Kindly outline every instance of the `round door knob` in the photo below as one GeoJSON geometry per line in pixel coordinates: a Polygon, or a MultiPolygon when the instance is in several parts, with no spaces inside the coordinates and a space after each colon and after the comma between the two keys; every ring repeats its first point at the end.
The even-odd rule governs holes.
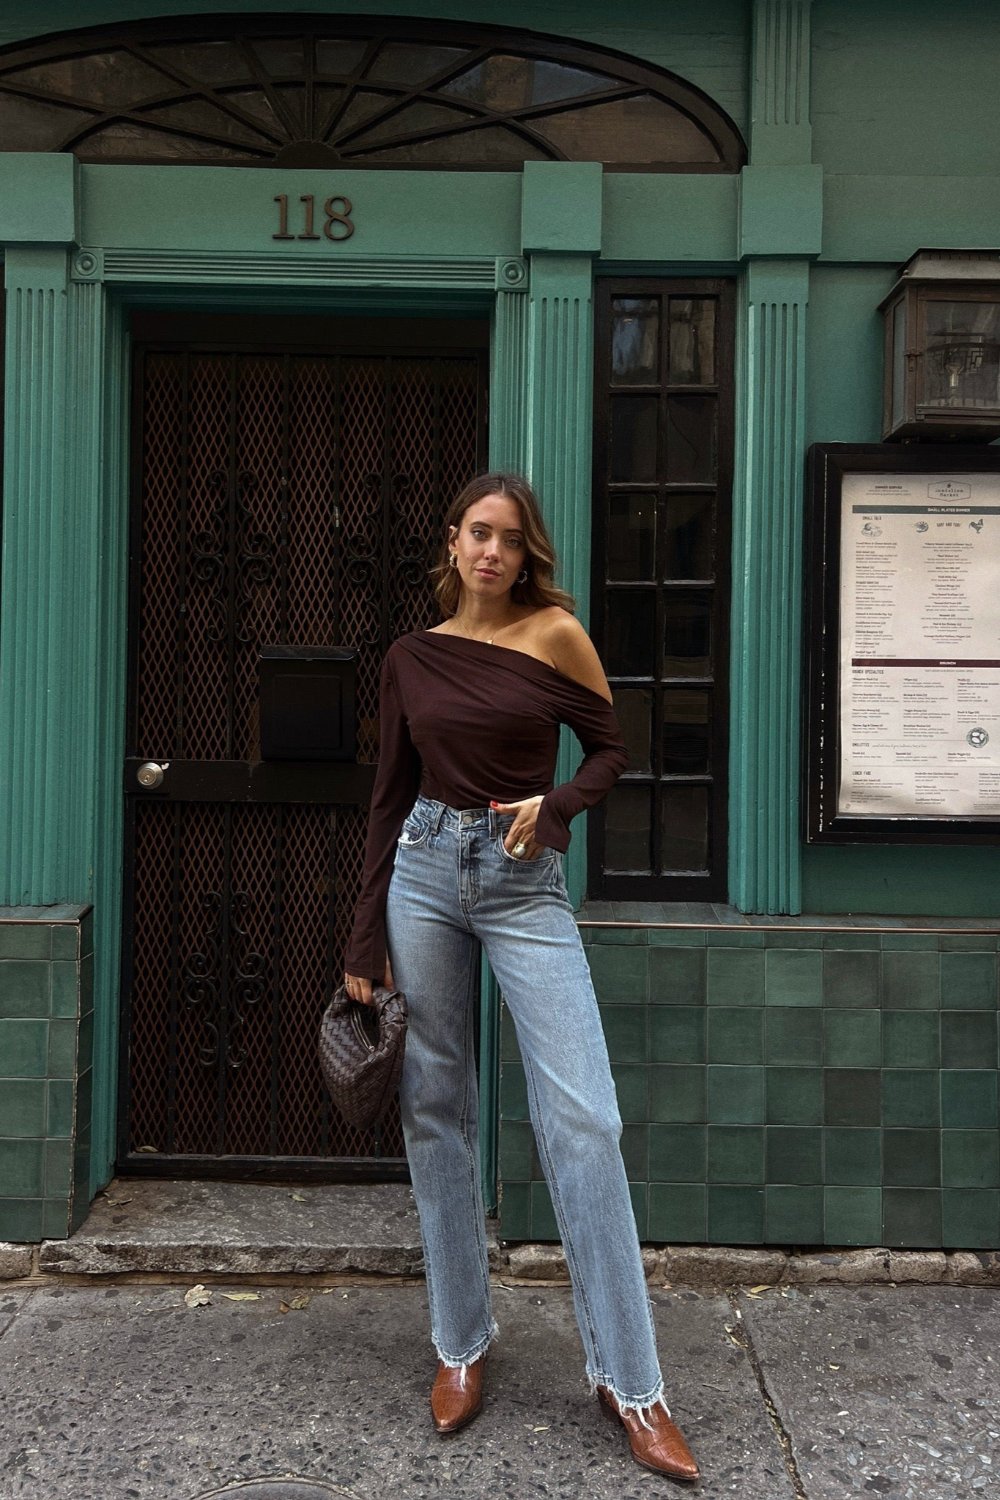
{"type": "Polygon", "coordinates": [[[163,765],[153,762],[146,762],[138,769],[137,778],[141,786],[150,790],[158,788],[164,780],[164,773],[169,763],[163,765]]]}

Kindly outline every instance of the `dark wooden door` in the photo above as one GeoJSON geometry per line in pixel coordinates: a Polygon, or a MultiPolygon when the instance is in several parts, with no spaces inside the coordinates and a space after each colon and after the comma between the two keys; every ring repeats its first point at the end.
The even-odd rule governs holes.
{"type": "Polygon", "coordinates": [[[435,621],[428,575],[449,500],[483,462],[485,357],[478,330],[445,325],[439,343],[425,327],[380,327],[352,340],[304,332],[298,346],[147,340],[136,351],[130,685],[125,770],[127,816],[123,1050],[119,1169],[157,1173],[386,1177],[406,1172],[398,1113],[375,1133],[357,1134],[331,1110],[315,1058],[318,1019],[338,979],[362,864],[366,807],[377,751],[377,693],[381,658],[393,637],[435,621]],[[259,761],[259,648],[279,644],[356,649],[358,765],[259,761]],[[166,766],[160,786],[144,789],[137,772],[145,762],[166,766]]]}

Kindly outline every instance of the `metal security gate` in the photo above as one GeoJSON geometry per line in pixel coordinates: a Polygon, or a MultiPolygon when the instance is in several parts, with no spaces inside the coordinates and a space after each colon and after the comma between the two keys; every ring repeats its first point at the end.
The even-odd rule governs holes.
{"type": "Polygon", "coordinates": [[[427,575],[449,499],[482,464],[485,433],[485,357],[479,324],[365,323],[363,348],[344,339],[344,327],[303,329],[294,346],[156,340],[156,319],[136,326],[130,694],[126,754],[126,891],[119,1169],[176,1175],[395,1176],[405,1171],[398,1112],[377,1133],[357,1134],[329,1106],[315,1062],[318,1019],[342,971],[342,955],[360,880],[367,804],[377,749],[377,694],[381,658],[394,636],[435,622],[427,575]],[[269,644],[356,648],[358,764],[260,761],[258,651],[269,644]],[[165,767],[160,785],[146,790],[137,777],[144,762],[165,767]]]}

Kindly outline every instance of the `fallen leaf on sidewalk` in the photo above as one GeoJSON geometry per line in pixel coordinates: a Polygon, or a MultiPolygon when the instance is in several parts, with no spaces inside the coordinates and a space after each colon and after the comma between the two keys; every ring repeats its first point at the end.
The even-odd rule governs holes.
{"type": "Polygon", "coordinates": [[[243,1291],[242,1292],[226,1293],[221,1294],[226,1300],[241,1301],[261,1300],[261,1294],[257,1292],[243,1291]]]}
{"type": "Polygon", "coordinates": [[[116,1206],[120,1206],[129,1203],[133,1200],[131,1196],[125,1197],[116,1197],[106,1193],[101,1194],[109,1205],[116,1206]]]}
{"type": "Polygon", "coordinates": [[[749,1288],[748,1294],[752,1296],[757,1296],[762,1293],[771,1289],[770,1284],[760,1284],[749,1288]]]}
{"type": "Polygon", "coordinates": [[[546,1426],[535,1426],[530,1429],[536,1433],[544,1432],[550,1430],[549,1426],[545,1425],[546,1426]]]}
{"type": "Polygon", "coordinates": [[[212,1292],[202,1284],[195,1284],[185,1295],[183,1301],[188,1308],[196,1308],[211,1303],[212,1292]]]}
{"type": "Polygon", "coordinates": [[[281,1301],[279,1305],[279,1313],[285,1314],[292,1310],[304,1310],[309,1304],[310,1296],[305,1294],[294,1298],[289,1302],[281,1301]]]}
{"type": "Polygon", "coordinates": [[[292,1200],[299,1202],[308,1202],[307,1196],[299,1192],[293,1192],[289,1195],[292,1200]]]}

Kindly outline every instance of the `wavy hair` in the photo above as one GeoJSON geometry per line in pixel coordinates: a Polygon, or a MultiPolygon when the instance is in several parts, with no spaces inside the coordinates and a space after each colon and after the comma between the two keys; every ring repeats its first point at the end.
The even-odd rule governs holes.
{"type": "Polygon", "coordinates": [[[523,567],[528,576],[524,583],[515,583],[511,590],[511,602],[538,608],[557,605],[572,613],[575,609],[574,597],[554,583],[556,555],[542,516],[538,500],[528,481],[520,475],[503,472],[488,472],[476,476],[453,501],[446,517],[444,542],[438,565],[432,569],[435,592],[442,613],[447,619],[457,612],[461,595],[461,582],[457,570],[449,565],[449,541],[451,529],[459,530],[463,516],[470,507],[491,494],[514,500],[520,508],[526,555],[523,567]]]}

